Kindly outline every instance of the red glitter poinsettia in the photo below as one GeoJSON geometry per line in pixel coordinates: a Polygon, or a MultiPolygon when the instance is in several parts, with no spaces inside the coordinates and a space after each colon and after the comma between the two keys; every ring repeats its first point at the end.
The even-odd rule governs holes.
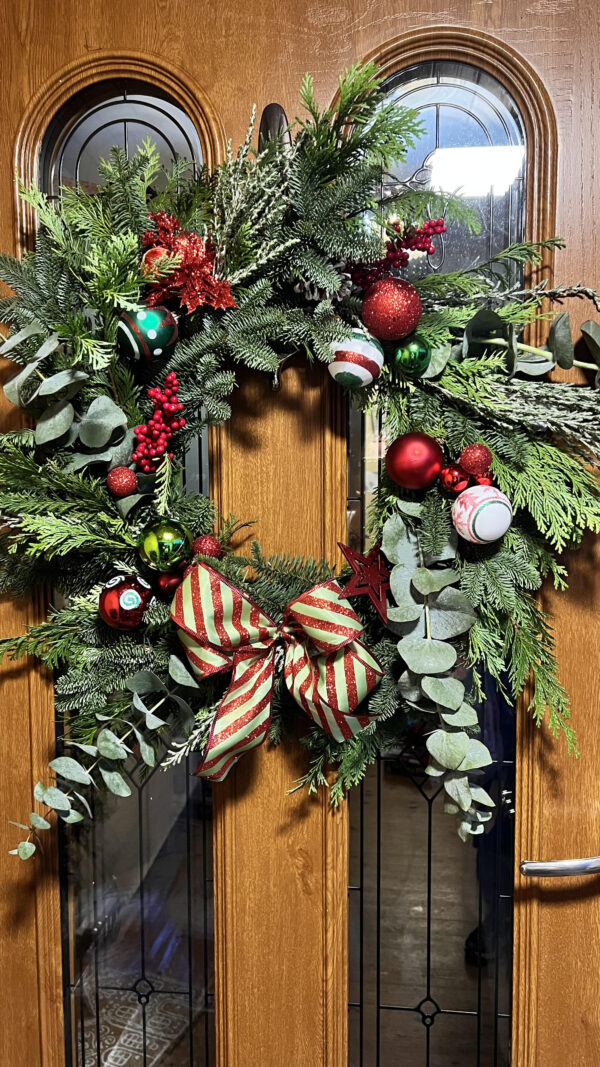
{"type": "Polygon", "coordinates": [[[142,244],[149,250],[153,250],[154,254],[145,253],[144,261],[150,280],[152,273],[152,264],[160,259],[160,254],[178,254],[181,258],[180,264],[172,273],[151,283],[150,291],[147,302],[151,306],[161,305],[167,300],[176,298],[189,313],[204,305],[217,309],[236,307],[229,282],[214,276],[214,250],[209,241],[204,241],[199,235],[182,229],[180,221],[167,213],[160,211],[149,215],[155,229],[146,231],[142,237],[142,244]]]}

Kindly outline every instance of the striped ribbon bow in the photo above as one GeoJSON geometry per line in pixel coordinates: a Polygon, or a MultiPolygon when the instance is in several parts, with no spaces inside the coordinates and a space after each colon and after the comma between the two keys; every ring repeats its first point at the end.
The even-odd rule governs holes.
{"type": "Polygon", "coordinates": [[[271,702],[277,647],[285,647],[284,678],[292,696],[314,721],[338,741],[352,737],[368,723],[369,716],[352,714],[359,704],[385,673],[379,663],[358,639],[363,630],[362,623],[342,595],[342,589],[335,580],[324,581],[288,604],[280,627],[248,597],[204,562],[194,567],[178,588],[170,611],[194,674],[200,679],[231,670],[231,682],[219,706],[197,774],[221,782],[242,753],[264,742],[271,720],[271,702]]]}

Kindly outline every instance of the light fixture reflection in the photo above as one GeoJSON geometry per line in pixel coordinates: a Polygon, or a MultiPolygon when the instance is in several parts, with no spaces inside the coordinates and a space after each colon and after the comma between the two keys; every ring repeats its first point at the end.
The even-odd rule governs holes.
{"type": "Polygon", "coordinates": [[[501,196],[507,193],[515,179],[519,176],[524,161],[525,147],[521,146],[491,146],[436,148],[428,162],[431,173],[431,188],[446,192],[456,192],[465,197],[479,197],[491,193],[495,196],[501,196]]]}

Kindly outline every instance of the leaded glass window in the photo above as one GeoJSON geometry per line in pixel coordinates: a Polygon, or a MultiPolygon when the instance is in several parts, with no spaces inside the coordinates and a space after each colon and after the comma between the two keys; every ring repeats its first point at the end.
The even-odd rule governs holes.
{"type": "MultiPolygon", "coordinates": [[[[350,799],[349,942],[350,960],[349,1017],[350,1067],[390,1067],[398,1063],[428,1067],[510,1067],[514,749],[514,710],[503,702],[490,683],[487,702],[480,711],[481,736],[494,757],[483,784],[494,797],[497,805],[491,832],[465,846],[442,811],[442,790],[425,772],[427,758],[422,725],[416,720],[404,744],[382,756],[350,799]]],[[[408,68],[387,80],[388,96],[421,112],[425,135],[386,179],[386,188],[440,189],[460,193],[479,216],[481,233],[473,237],[464,226],[450,223],[433,256],[413,253],[405,276],[415,278],[435,270],[446,271],[476,264],[524,235],[526,146],[523,124],[511,96],[499,82],[474,66],[448,61],[432,61],[408,68]]],[[[376,415],[350,410],[348,437],[348,540],[356,549],[366,545],[365,521],[370,497],[377,484],[387,445],[376,415]]]]}

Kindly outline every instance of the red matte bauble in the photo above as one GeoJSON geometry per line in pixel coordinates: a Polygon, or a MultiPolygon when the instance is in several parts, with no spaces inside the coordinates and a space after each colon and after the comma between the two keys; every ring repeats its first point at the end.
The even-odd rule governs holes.
{"type": "Polygon", "coordinates": [[[375,282],[368,290],[363,300],[361,314],[363,323],[372,335],[381,340],[400,340],[413,332],[419,323],[422,313],[422,305],[420,297],[414,286],[402,279],[388,277],[375,282]]]}
{"type": "Polygon", "coordinates": [[[459,458],[459,463],[461,467],[471,475],[482,475],[488,472],[493,459],[492,453],[488,447],[481,443],[478,443],[468,446],[463,450],[459,458]]]}
{"type": "Polygon", "coordinates": [[[441,469],[439,477],[441,487],[447,492],[458,494],[462,492],[469,486],[470,478],[469,474],[465,471],[457,464],[451,463],[441,469]]]}
{"type": "Polygon", "coordinates": [[[203,555],[218,559],[222,557],[223,553],[223,549],[219,540],[216,536],[208,534],[197,537],[193,542],[192,547],[192,551],[194,555],[203,555]]]}
{"type": "Polygon", "coordinates": [[[473,480],[476,485],[487,486],[493,486],[493,476],[490,470],[485,472],[486,473],[473,475],[473,480]]]}
{"type": "Polygon", "coordinates": [[[114,577],[108,582],[100,594],[98,608],[100,614],[105,623],[111,627],[120,630],[134,630],[142,623],[144,613],[152,596],[151,586],[138,576],[132,575],[114,577]]]}
{"type": "Polygon", "coordinates": [[[183,574],[179,573],[174,574],[164,572],[158,576],[156,584],[159,595],[165,599],[169,599],[173,597],[178,587],[181,583],[183,579],[183,574]]]}
{"type": "Polygon", "coordinates": [[[138,487],[138,478],[136,473],[128,467],[121,466],[115,468],[108,473],[106,480],[107,488],[112,495],[118,498],[124,498],[135,492],[138,487]]]}
{"type": "Polygon", "coordinates": [[[386,455],[386,469],[391,479],[403,488],[414,490],[424,489],[432,484],[439,475],[443,464],[443,455],[441,447],[435,439],[422,432],[411,432],[398,437],[391,445],[386,455]]]}

